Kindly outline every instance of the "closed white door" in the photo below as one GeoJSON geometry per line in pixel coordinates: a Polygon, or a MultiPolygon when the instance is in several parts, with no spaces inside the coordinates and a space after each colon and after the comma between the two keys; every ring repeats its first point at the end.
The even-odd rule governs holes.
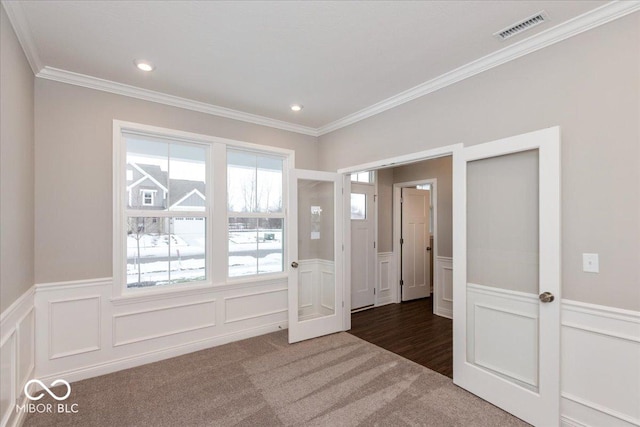
{"type": "Polygon", "coordinates": [[[343,264],[344,258],[343,247],[343,227],[344,221],[343,198],[343,176],[333,173],[295,169],[290,176],[290,203],[288,239],[289,245],[289,342],[291,343],[337,332],[343,330],[344,308],[343,264]]]}
{"type": "Polygon", "coordinates": [[[430,296],[430,248],[429,244],[430,204],[430,191],[412,188],[402,188],[401,213],[402,217],[401,224],[401,252],[402,274],[401,279],[402,301],[406,301],[430,296]]]}
{"type": "Polygon", "coordinates": [[[488,143],[467,147],[454,155],[453,241],[454,245],[454,383],[536,426],[558,426],[559,420],[560,263],[560,129],[556,127],[488,143]]]}
{"type": "Polygon", "coordinates": [[[351,183],[351,303],[351,310],[373,305],[375,301],[375,261],[376,257],[375,240],[375,219],[374,186],[369,184],[351,183]]]}

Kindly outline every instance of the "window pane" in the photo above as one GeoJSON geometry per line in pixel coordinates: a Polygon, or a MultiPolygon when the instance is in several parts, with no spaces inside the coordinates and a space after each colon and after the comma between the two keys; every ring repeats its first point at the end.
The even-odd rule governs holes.
{"type": "Polygon", "coordinates": [[[283,211],[282,200],[282,180],[283,160],[280,158],[276,158],[261,156],[257,156],[257,203],[256,212],[265,212],[278,213],[283,211]]]}
{"type": "Polygon", "coordinates": [[[169,263],[170,279],[170,283],[182,283],[206,280],[206,219],[199,217],[177,217],[171,219],[170,223],[172,227],[168,242],[170,253],[169,263]]]}
{"type": "Polygon", "coordinates": [[[362,220],[366,219],[366,194],[352,193],[351,196],[351,219],[358,220],[362,220]]]}
{"type": "Polygon", "coordinates": [[[283,229],[283,218],[263,218],[258,221],[258,274],[279,272],[283,272],[283,240],[284,236],[283,229]]]}
{"type": "Polygon", "coordinates": [[[206,227],[204,218],[168,218],[146,217],[129,217],[127,223],[127,287],[134,288],[158,286],[173,283],[180,283],[206,280],[205,258],[206,260],[205,245],[206,227]]]}
{"type": "Polygon", "coordinates": [[[127,288],[146,287],[169,284],[169,271],[168,258],[169,254],[168,237],[168,218],[146,217],[130,217],[127,221],[127,288]]]}
{"type": "Polygon", "coordinates": [[[246,275],[253,275],[257,274],[258,262],[258,229],[257,218],[229,218],[229,235],[228,246],[229,256],[228,260],[229,270],[229,277],[234,277],[246,275]]]}
{"type": "Polygon", "coordinates": [[[127,206],[131,208],[149,210],[165,210],[167,206],[168,186],[167,179],[169,144],[165,142],[144,139],[130,135],[126,135],[127,154],[126,159],[126,173],[127,177],[126,188],[127,206]]]}
{"type": "Polygon", "coordinates": [[[282,158],[237,151],[229,150],[227,154],[228,169],[227,174],[228,210],[232,212],[247,212],[278,213],[283,211],[282,181],[283,177],[283,162],[282,158]]]}
{"type": "Polygon", "coordinates": [[[180,144],[171,144],[169,148],[169,209],[173,210],[192,211],[204,211],[206,204],[206,148],[197,146],[180,144]]]}
{"type": "Polygon", "coordinates": [[[257,159],[255,155],[243,152],[229,150],[227,154],[227,160],[228,164],[227,173],[227,180],[228,208],[230,212],[253,212],[255,204],[257,187],[257,178],[256,173],[257,159]]]}

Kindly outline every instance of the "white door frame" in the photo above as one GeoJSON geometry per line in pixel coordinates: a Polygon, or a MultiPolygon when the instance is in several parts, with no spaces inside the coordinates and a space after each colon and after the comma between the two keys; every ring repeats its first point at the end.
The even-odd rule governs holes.
{"type": "MultiPolygon", "coordinates": [[[[435,263],[438,254],[437,225],[437,178],[430,178],[428,179],[397,183],[393,183],[393,250],[396,268],[396,280],[394,284],[396,288],[394,302],[401,302],[401,287],[399,286],[401,278],[401,249],[400,245],[401,227],[401,188],[414,187],[423,184],[431,184],[431,196],[433,216],[433,262],[435,263]]],[[[433,294],[434,302],[436,297],[437,269],[433,266],[433,277],[431,278],[433,285],[433,294]]]]}
{"type": "MultiPolygon", "coordinates": [[[[464,147],[463,143],[459,143],[408,154],[338,169],[337,173],[345,175],[345,194],[350,194],[350,173],[366,170],[373,171],[400,166],[443,157],[450,156],[454,158],[459,155],[464,147]]],[[[351,285],[350,280],[350,274],[351,268],[350,257],[345,257],[344,267],[345,275],[344,281],[345,291],[345,304],[350,304],[351,285]]],[[[345,253],[350,253],[350,221],[345,221],[345,253]]],[[[344,330],[349,330],[351,327],[351,315],[350,311],[345,311],[344,330]]],[[[394,255],[394,261],[396,264],[396,272],[400,266],[396,258],[400,255],[394,243],[393,249],[394,255]]],[[[345,203],[345,218],[350,220],[350,214],[349,203],[345,203]]],[[[399,291],[399,272],[398,279],[395,284],[397,288],[396,295],[396,302],[400,302],[399,291]]],[[[378,193],[378,182],[376,173],[376,196],[378,193]]],[[[376,220],[376,241],[378,238],[378,229],[376,220]]],[[[436,287],[435,284],[435,267],[434,270],[434,292],[436,287]]],[[[397,215],[394,207],[394,217],[397,217],[397,215]]],[[[436,243],[435,234],[434,236],[434,246],[436,243]]],[[[437,229],[435,222],[434,229],[437,229]]],[[[397,233],[395,229],[393,233],[397,233]]]]}

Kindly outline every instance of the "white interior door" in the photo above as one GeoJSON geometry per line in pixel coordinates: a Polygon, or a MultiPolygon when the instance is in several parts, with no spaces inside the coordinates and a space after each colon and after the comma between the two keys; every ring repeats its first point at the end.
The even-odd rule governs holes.
{"type": "Polygon", "coordinates": [[[454,383],[530,423],[540,426],[557,426],[559,422],[560,246],[560,146],[558,127],[464,148],[454,158],[454,383]]]}
{"type": "Polygon", "coordinates": [[[291,343],[336,332],[343,330],[344,291],[343,278],[343,226],[344,220],[342,175],[324,172],[301,170],[293,170],[290,176],[289,253],[289,342],[291,343]]]}
{"type": "Polygon", "coordinates": [[[402,301],[406,301],[430,296],[430,242],[429,235],[430,213],[430,191],[412,188],[402,188],[401,227],[401,256],[402,270],[401,283],[402,301]]]}
{"type": "Polygon", "coordinates": [[[375,239],[375,218],[374,195],[374,186],[370,184],[351,183],[351,208],[350,212],[351,228],[351,310],[373,305],[375,301],[375,262],[376,258],[375,239]]]}

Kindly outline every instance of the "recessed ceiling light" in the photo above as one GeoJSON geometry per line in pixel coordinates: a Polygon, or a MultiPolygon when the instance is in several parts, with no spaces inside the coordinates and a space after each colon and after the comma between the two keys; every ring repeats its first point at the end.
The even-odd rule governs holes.
{"type": "Polygon", "coordinates": [[[148,61],[139,59],[134,61],[134,63],[138,69],[147,72],[154,70],[154,65],[148,61]]]}
{"type": "Polygon", "coordinates": [[[297,112],[301,111],[303,108],[303,106],[299,104],[294,104],[290,107],[292,111],[297,112]]]}

